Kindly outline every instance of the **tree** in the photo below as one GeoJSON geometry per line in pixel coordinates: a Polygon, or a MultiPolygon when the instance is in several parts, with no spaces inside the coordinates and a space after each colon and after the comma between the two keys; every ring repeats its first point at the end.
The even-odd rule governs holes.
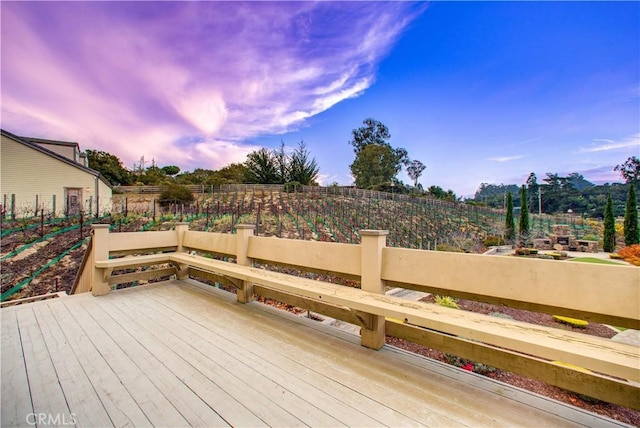
{"type": "Polygon", "coordinates": [[[392,183],[394,183],[394,179],[397,173],[396,164],[396,158],[391,147],[371,144],[364,147],[358,154],[350,167],[355,180],[356,187],[369,189],[379,186],[387,186],[392,183]]]}
{"type": "Polygon", "coordinates": [[[391,137],[388,128],[380,122],[371,118],[367,118],[362,123],[366,126],[352,130],[353,139],[349,142],[354,148],[356,154],[362,150],[366,146],[370,144],[378,145],[382,146],[389,145],[388,141],[391,137]]]}
{"type": "Polygon", "coordinates": [[[409,176],[413,181],[415,187],[417,187],[419,178],[426,167],[423,163],[418,160],[412,160],[407,163],[406,169],[409,176]]]}
{"type": "Polygon", "coordinates": [[[191,203],[194,199],[192,192],[186,186],[174,183],[170,183],[160,196],[160,201],[161,205],[165,206],[169,205],[173,203],[191,203]]]}
{"type": "Polygon", "coordinates": [[[178,174],[180,172],[180,168],[178,166],[172,165],[168,165],[170,166],[165,166],[161,168],[164,173],[169,176],[173,176],[178,174]]]}
{"type": "Polygon", "coordinates": [[[506,210],[505,227],[505,240],[508,242],[513,242],[515,235],[515,224],[513,212],[513,201],[511,192],[507,192],[506,206],[507,212],[506,210]]]}
{"type": "Polygon", "coordinates": [[[301,140],[298,146],[290,156],[287,168],[289,172],[289,178],[288,182],[297,182],[303,185],[311,185],[315,184],[319,174],[319,168],[315,159],[316,158],[310,158],[310,154],[303,140],[301,140]]]}
{"type": "Polygon", "coordinates": [[[529,213],[527,203],[527,190],[524,184],[521,188],[521,207],[519,221],[519,234],[521,242],[526,245],[529,237],[530,224],[529,223],[529,213]]]}
{"type": "Polygon", "coordinates": [[[640,182],[640,159],[635,156],[630,156],[623,164],[615,166],[614,171],[618,171],[626,183],[630,183],[636,185],[640,182]]]}
{"type": "Polygon", "coordinates": [[[614,252],[616,243],[615,230],[615,220],[613,210],[613,206],[611,196],[609,193],[605,207],[604,220],[603,247],[604,252],[614,252]]]}
{"type": "Polygon", "coordinates": [[[435,198],[453,202],[456,202],[458,199],[455,193],[450,189],[446,191],[441,187],[436,185],[432,185],[427,189],[427,193],[431,196],[435,198]]]}
{"type": "Polygon", "coordinates": [[[537,177],[535,173],[531,172],[526,182],[527,186],[527,191],[529,195],[529,205],[531,212],[535,212],[535,203],[538,199],[539,191],[539,186],[537,182],[537,177]]]}
{"type": "Polygon", "coordinates": [[[166,172],[162,169],[156,166],[150,166],[145,170],[144,174],[138,176],[138,181],[146,185],[161,185],[170,183],[174,180],[172,178],[167,176],[166,172]]]}
{"type": "Polygon", "coordinates": [[[276,184],[281,183],[281,177],[278,171],[278,167],[277,162],[272,152],[265,148],[261,148],[260,150],[254,151],[248,154],[245,164],[247,171],[246,179],[248,183],[267,184],[276,184]]]}
{"type": "Polygon", "coordinates": [[[352,130],[353,139],[348,142],[354,147],[355,159],[350,166],[357,188],[374,188],[378,186],[385,186],[396,182],[396,176],[404,164],[408,163],[408,155],[406,150],[402,148],[394,148],[389,144],[390,134],[388,128],[379,121],[369,118],[362,121],[365,126],[352,130]]]}
{"type": "Polygon", "coordinates": [[[212,184],[218,185],[223,184],[233,184],[244,183],[247,171],[247,167],[243,164],[237,163],[232,163],[214,172],[214,176],[212,184]]]}
{"type": "Polygon", "coordinates": [[[88,166],[98,172],[113,185],[127,185],[132,184],[133,180],[130,172],[124,168],[121,160],[116,156],[103,151],[91,150],[87,150],[88,166]]]}
{"type": "Polygon", "coordinates": [[[281,142],[279,150],[273,150],[273,158],[277,172],[278,176],[277,184],[282,184],[286,183],[290,181],[294,181],[290,176],[290,157],[286,154],[284,141],[281,140],[281,142]]]}
{"type": "Polygon", "coordinates": [[[624,220],[624,237],[625,245],[629,246],[640,243],[640,230],[638,227],[638,214],[637,197],[634,184],[630,184],[627,199],[624,220]]]}

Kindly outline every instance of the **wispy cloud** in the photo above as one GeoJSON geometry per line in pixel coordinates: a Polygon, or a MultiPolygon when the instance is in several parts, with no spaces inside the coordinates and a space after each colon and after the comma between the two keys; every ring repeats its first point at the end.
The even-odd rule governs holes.
{"type": "Polygon", "coordinates": [[[517,155],[516,156],[512,156],[494,157],[488,158],[486,159],[490,161],[501,162],[508,162],[521,159],[525,157],[522,155],[517,155]]]}
{"type": "Polygon", "coordinates": [[[2,4],[2,126],[15,133],[79,141],[82,146],[117,152],[128,164],[143,155],[165,163],[184,162],[183,167],[202,166],[212,168],[243,159],[252,148],[245,143],[257,135],[281,133],[300,125],[305,120],[346,99],[359,96],[374,83],[377,66],[410,21],[420,12],[422,7],[402,2],[71,2],[34,3],[8,2],[2,4]],[[185,135],[198,138],[199,144],[183,144],[185,135]]]}
{"type": "Polygon", "coordinates": [[[583,147],[578,151],[582,153],[587,153],[608,151],[624,149],[636,147],[640,150],[640,133],[628,137],[620,141],[613,140],[609,139],[593,139],[594,144],[593,144],[588,147],[583,147]]]}

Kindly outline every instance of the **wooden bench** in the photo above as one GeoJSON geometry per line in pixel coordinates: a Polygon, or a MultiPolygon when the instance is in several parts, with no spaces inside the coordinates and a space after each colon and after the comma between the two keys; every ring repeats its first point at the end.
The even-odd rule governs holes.
{"type": "MultiPolygon", "coordinates": [[[[640,383],[640,371],[638,367],[638,349],[633,346],[569,331],[543,326],[535,326],[517,321],[448,308],[433,304],[373,293],[354,288],[313,280],[253,267],[247,267],[195,255],[174,253],[170,256],[173,261],[217,274],[223,277],[247,281],[280,291],[330,304],[349,308],[354,311],[403,320],[405,323],[524,353],[531,354],[554,361],[561,361],[640,383]],[[572,346],[568,347],[566,342],[571,342],[572,346]]],[[[368,324],[364,316],[361,324],[368,324]]]]}
{"type": "MultiPolygon", "coordinates": [[[[631,268],[613,266],[608,269],[568,262],[518,261],[507,258],[427,252],[384,247],[384,234],[369,233],[372,245],[365,245],[364,232],[362,245],[320,243],[253,237],[251,228],[239,228],[236,236],[188,231],[179,239],[174,251],[106,260],[107,250],[94,264],[100,279],[110,285],[165,274],[185,278],[190,275],[214,280],[238,288],[238,302],[252,301],[254,293],[362,326],[362,345],[376,349],[384,345],[384,333],[435,349],[533,378],[596,398],[640,410],[640,348],[606,339],[556,328],[528,324],[508,319],[448,308],[433,304],[384,295],[384,283],[427,291],[471,298],[549,313],[562,310],[565,315],[585,314],[591,320],[633,327],[639,322],[634,305],[622,299],[640,285],[640,272],[631,268]],[[360,279],[362,288],[349,287],[254,267],[255,262],[360,279]],[[570,277],[579,277],[584,282],[573,300],[542,293],[538,288],[552,280],[560,284],[570,277]],[[600,306],[585,297],[613,279],[607,290],[615,289],[622,293],[598,298],[600,306]],[[112,270],[165,264],[173,266],[148,272],[112,275],[112,270]],[[516,262],[536,285],[524,288],[504,285],[516,284],[518,271],[509,266],[516,262]],[[236,264],[193,254],[197,251],[235,257],[236,264]],[[449,258],[457,262],[471,273],[451,269],[449,258]],[[365,335],[379,338],[382,332],[382,344],[365,340],[365,335]],[[487,284],[481,278],[495,278],[503,282],[487,284]]],[[[150,242],[147,247],[161,248],[165,246],[150,242]]],[[[129,251],[129,247],[120,246],[116,249],[129,251]]],[[[554,291],[564,290],[552,283],[554,291]]]]}
{"type": "Polygon", "coordinates": [[[172,252],[137,256],[128,256],[106,260],[98,260],[94,262],[95,267],[101,271],[102,275],[102,279],[110,285],[113,285],[142,280],[163,276],[178,275],[178,269],[172,261],[171,256],[172,252]],[[112,275],[114,270],[127,269],[157,265],[165,265],[168,264],[173,264],[174,266],[157,269],[146,272],[138,272],[112,275]]]}

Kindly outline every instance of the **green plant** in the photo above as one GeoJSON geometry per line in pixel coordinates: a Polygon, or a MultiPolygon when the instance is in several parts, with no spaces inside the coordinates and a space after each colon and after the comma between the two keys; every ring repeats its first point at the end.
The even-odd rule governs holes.
{"type": "Polygon", "coordinates": [[[167,205],[173,203],[191,203],[194,199],[193,195],[190,189],[184,185],[176,184],[169,184],[160,196],[160,203],[163,205],[167,205]]]}
{"type": "Polygon", "coordinates": [[[584,329],[588,326],[588,322],[584,320],[580,320],[572,318],[561,316],[553,315],[553,319],[558,322],[561,323],[569,325],[575,327],[584,329]]]}
{"type": "Polygon", "coordinates": [[[635,188],[633,184],[630,184],[627,199],[624,220],[624,243],[628,246],[640,243],[640,230],[638,227],[638,213],[637,198],[635,188]]]}
{"type": "Polygon", "coordinates": [[[464,250],[459,247],[448,244],[437,244],[436,249],[436,251],[455,252],[464,252],[464,250]]]}
{"type": "Polygon", "coordinates": [[[487,247],[505,245],[505,241],[502,237],[494,235],[491,235],[484,239],[483,245],[487,247]]]}
{"type": "Polygon", "coordinates": [[[284,185],[284,191],[288,193],[292,193],[303,190],[302,189],[302,185],[301,183],[296,181],[292,181],[285,184],[284,185]]]}
{"type": "Polygon", "coordinates": [[[444,296],[436,295],[434,298],[435,303],[441,306],[457,309],[460,309],[455,299],[449,296],[444,296]]]}
{"type": "Polygon", "coordinates": [[[457,356],[449,353],[445,353],[444,358],[447,363],[463,369],[484,375],[487,375],[495,371],[497,368],[490,366],[457,356]]]}
{"type": "Polygon", "coordinates": [[[611,195],[609,193],[605,207],[604,222],[603,247],[604,252],[614,252],[616,243],[615,228],[615,220],[613,210],[613,205],[611,195]]]}
{"type": "Polygon", "coordinates": [[[529,211],[527,200],[527,191],[526,187],[522,184],[521,191],[521,207],[519,221],[519,230],[520,242],[524,245],[526,245],[529,239],[530,230],[529,211]]]}
{"type": "Polygon", "coordinates": [[[505,239],[510,242],[514,241],[515,235],[515,223],[513,213],[513,201],[512,197],[511,192],[507,192],[507,196],[506,200],[507,210],[505,220],[505,239]]]}

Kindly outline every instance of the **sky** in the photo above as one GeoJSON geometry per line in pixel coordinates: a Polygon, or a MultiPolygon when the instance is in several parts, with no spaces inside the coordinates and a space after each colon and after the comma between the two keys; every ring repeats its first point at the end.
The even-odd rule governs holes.
{"type": "MultiPolygon", "coordinates": [[[[118,156],[129,169],[143,158],[160,166],[177,165],[185,172],[197,168],[218,169],[233,162],[244,162],[247,154],[263,146],[274,150],[283,142],[290,151],[303,139],[320,166],[321,184],[353,184],[349,166],[354,160],[351,131],[371,116],[389,127],[391,146],[406,148],[410,157],[427,165],[419,181],[426,188],[433,185],[452,190],[459,196],[472,196],[481,184],[523,184],[532,171],[541,183],[547,173],[580,173],[596,184],[622,181],[614,166],[640,154],[640,2],[448,2],[222,2],[208,1],[0,2],[1,127],[17,135],[79,142],[81,149],[103,150],[118,156]]],[[[404,170],[397,178],[411,183],[404,170]]]]}

